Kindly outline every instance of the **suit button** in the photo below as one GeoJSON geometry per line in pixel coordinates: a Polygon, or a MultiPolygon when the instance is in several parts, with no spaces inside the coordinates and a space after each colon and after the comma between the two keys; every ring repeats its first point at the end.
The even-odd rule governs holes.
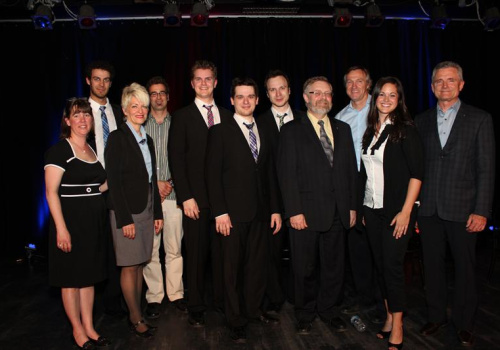
{"type": "Polygon", "coordinates": [[[86,190],[87,193],[91,193],[92,189],[89,187],[87,187],[86,190]]]}

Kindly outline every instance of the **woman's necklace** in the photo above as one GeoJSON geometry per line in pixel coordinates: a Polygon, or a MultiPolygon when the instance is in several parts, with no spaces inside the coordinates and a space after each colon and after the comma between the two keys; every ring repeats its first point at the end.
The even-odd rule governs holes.
{"type": "Polygon", "coordinates": [[[86,149],[85,149],[87,145],[86,141],[83,148],[77,144],[76,143],[76,142],[70,140],[72,144],[76,146],[84,153],[86,153],[86,149]]]}

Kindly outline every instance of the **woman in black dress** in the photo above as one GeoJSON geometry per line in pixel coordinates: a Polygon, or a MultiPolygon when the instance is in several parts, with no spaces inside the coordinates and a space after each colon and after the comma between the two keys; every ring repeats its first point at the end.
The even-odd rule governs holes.
{"type": "Polygon", "coordinates": [[[378,80],[374,88],[367,120],[367,128],[362,141],[361,191],[364,195],[363,204],[363,213],[367,234],[374,257],[375,265],[380,279],[379,283],[386,307],[387,318],[383,328],[376,334],[379,339],[389,338],[388,346],[390,350],[401,349],[403,345],[403,328],[402,317],[405,305],[404,276],[403,265],[404,257],[416,218],[416,201],[420,191],[423,174],[423,148],[418,133],[408,112],[405,102],[403,88],[400,81],[393,77],[386,77],[378,80]]]}
{"type": "Polygon", "coordinates": [[[93,318],[94,284],[106,279],[106,245],[105,228],[107,211],[102,192],[107,190],[106,174],[93,149],[87,144],[87,137],[93,126],[92,108],[86,98],[72,98],[66,102],[61,124],[61,141],[50,148],[45,155],[45,174],[46,196],[51,215],[49,239],[49,282],[52,286],[61,287],[64,308],[73,328],[73,340],[80,349],[92,349],[96,346],[104,346],[110,344],[109,340],[99,335],[93,327],[93,318]]]}
{"type": "Polygon", "coordinates": [[[156,161],[153,140],[147,134],[142,124],[146,121],[148,115],[149,95],[144,87],[134,82],[123,89],[121,105],[127,121],[110,134],[105,151],[105,159],[109,185],[109,194],[111,209],[111,225],[117,265],[122,267],[120,281],[123,294],[129,310],[129,328],[139,336],[147,338],[152,336],[153,327],[144,322],[140,305],[142,296],[143,270],[144,264],[151,259],[152,254],[154,233],[159,234],[163,225],[163,216],[156,175],[156,161]]]}

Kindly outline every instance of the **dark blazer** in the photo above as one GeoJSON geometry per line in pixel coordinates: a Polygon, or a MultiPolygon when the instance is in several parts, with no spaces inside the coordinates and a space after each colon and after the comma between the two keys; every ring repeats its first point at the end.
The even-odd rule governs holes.
{"type": "MultiPolygon", "coordinates": [[[[137,214],[142,212],[146,208],[149,190],[150,186],[149,181],[149,177],[141,150],[132,132],[126,123],[122,123],[118,129],[110,133],[105,151],[106,172],[108,176],[109,198],[110,209],[115,211],[117,228],[120,228],[126,225],[133,223],[132,214],[137,214]]],[[[146,134],[148,147],[151,155],[153,175],[151,180],[153,201],[154,219],[163,219],[161,207],[161,201],[158,188],[156,174],[156,162],[154,144],[152,138],[146,134]]]]}
{"type": "Polygon", "coordinates": [[[256,122],[260,140],[260,149],[257,163],[253,157],[248,142],[233,116],[227,123],[222,123],[210,128],[208,141],[206,165],[207,185],[208,194],[211,210],[214,217],[228,213],[232,222],[249,222],[255,219],[268,222],[272,213],[280,213],[275,167],[268,138],[258,121],[256,122]]]}
{"type": "MultiPolygon", "coordinates": [[[[124,115],[121,106],[115,104],[111,104],[117,127],[117,130],[124,122],[124,115]]],[[[91,147],[95,150],[97,150],[96,145],[95,137],[95,133],[93,131],[88,135],[88,139],[87,141],[91,147]]]]}
{"type": "Polygon", "coordinates": [[[278,178],[283,199],[286,219],[299,214],[304,214],[308,225],[308,230],[321,232],[329,230],[333,223],[336,209],[339,213],[341,221],[345,228],[350,228],[350,210],[356,210],[357,165],[351,131],[348,124],[329,116],[334,138],[334,159],[332,168],[327,159],[319,139],[306,113],[301,112],[295,115],[295,120],[284,125],[281,130],[278,148],[278,158],[277,162],[278,178]]]}
{"type": "Polygon", "coordinates": [[[495,150],[494,129],[491,114],[466,104],[462,102],[458,112],[445,147],[441,148],[437,125],[437,109],[433,108],[417,116],[415,121],[424,145],[425,171],[420,197],[421,204],[418,215],[427,216],[438,214],[441,219],[459,222],[467,222],[468,216],[472,213],[491,218],[494,193],[495,167],[495,150]]]}
{"type": "MultiPolygon", "coordinates": [[[[417,130],[414,126],[406,126],[406,137],[399,142],[387,141],[383,157],[384,186],[383,201],[383,207],[387,216],[391,219],[401,210],[405,202],[408,190],[408,185],[411,178],[422,180],[424,173],[424,165],[423,146],[417,130]]],[[[358,192],[360,196],[360,203],[359,208],[361,208],[363,203],[367,178],[366,170],[363,161],[361,161],[360,182],[360,188],[358,192]]],[[[365,148],[361,154],[366,154],[365,148]]]]}
{"type": "MultiPolygon", "coordinates": [[[[263,128],[265,128],[270,138],[271,146],[274,152],[275,160],[277,155],[277,150],[279,138],[279,130],[272,112],[270,108],[268,110],[262,113],[256,118],[261,124],[263,128]]],[[[295,118],[296,114],[300,112],[293,110],[292,112],[293,116],[291,117],[295,118]]]]}
{"type": "MultiPolygon", "coordinates": [[[[169,163],[176,192],[177,203],[181,206],[184,201],[193,198],[196,200],[199,208],[209,208],[205,182],[205,158],[208,134],[208,129],[202,115],[193,101],[191,104],[173,113],[170,127],[168,147],[169,163]]],[[[232,118],[232,113],[223,107],[217,106],[222,123],[232,118]]]]}

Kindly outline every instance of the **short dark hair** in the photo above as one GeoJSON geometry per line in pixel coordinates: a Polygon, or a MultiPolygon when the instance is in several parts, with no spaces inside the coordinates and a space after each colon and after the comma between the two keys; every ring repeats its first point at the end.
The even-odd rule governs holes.
{"type": "Polygon", "coordinates": [[[360,70],[364,72],[366,76],[366,80],[368,85],[368,90],[371,88],[372,84],[372,80],[370,76],[369,70],[362,66],[357,65],[349,67],[344,76],[344,86],[346,85],[347,81],[347,75],[351,72],[355,70],[360,70]]]}
{"type": "Polygon", "coordinates": [[[92,72],[95,69],[101,69],[109,72],[110,76],[110,79],[112,82],[115,76],[115,69],[112,64],[107,61],[101,60],[91,61],[86,67],[85,70],[85,77],[89,79],[91,78],[92,72]]]}
{"type": "Polygon", "coordinates": [[[197,60],[194,64],[191,69],[191,81],[194,77],[194,72],[198,69],[207,69],[212,70],[215,79],[216,77],[217,79],[217,68],[213,62],[205,60],[197,60]]]}
{"type": "Polygon", "coordinates": [[[267,83],[269,79],[274,78],[279,76],[283,76],[287,83],[288,87],[290,87],[290,82],[288,77],[283,71],[276,69],[268,72],[264,80],[264,86],[266,89],[267,91],[267,83]]]}
{"type": "Polygon", "coordinates": [[[255,94],[258,98],[258,87],[256,82],[251,78],[245,77],[246,78],[237,77],[232,80],[232,82],[230,94],[233,99],[235,96],[235,90],[237,86],[252,86],[254,89],[255,94]]]}
{"type": "MultiPolygon", "coordinates": [[[[71,128],[67,125],[66,120],[69,119],[74,112],[80,112],[89,113],[93,117],[92,109],[90,104],[87,98],[80,98],[75,97],[67,99],[66,103],[61,121],[61,129],[60,138],[63,139],[67,138],[71,136],[71,128]]],[[[93,130],[93,124],[92,126],[92,132],[93,130]]]]}
{"type": "Polygon", "coordinates": [[[157,84],[161,84],[165,86],[165,91],[168,95],[169,93],[169,87],[165,79],[161,76],[155,76],[151,78],[147,81],[146,88],[148,91],[149,93],[149,88],[153,85],[157,84]]]}

